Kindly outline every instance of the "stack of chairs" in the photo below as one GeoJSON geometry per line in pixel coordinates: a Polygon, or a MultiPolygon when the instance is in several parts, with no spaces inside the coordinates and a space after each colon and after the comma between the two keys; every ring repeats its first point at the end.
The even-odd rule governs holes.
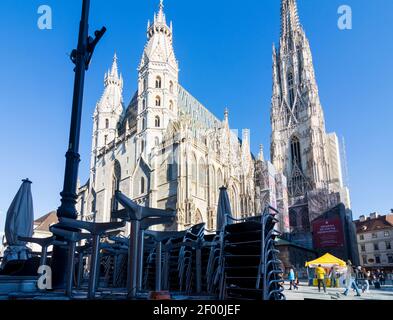
{"type": "Polygon", "coordinates": [[[225,225],[221,233],[220,263],[218,276],[220,281],[220,287],[219,298],[225,300],[235,299],[238,300],[280,300],[284,299],[281,275],[280,262],[277,257],[278,252],[274,247],[274,239],[279,233],[273,229],[278,220],[274,217],[277,213],[274,208],[268,207],[261,216],[242,219],[235,219],[228,217],[228,219],[232,219],[233,223],[225,225]]]}
{"type": "Polygon", "coordinates": [[[164,266],[163,279],[164,283],[163,287],[168,290],[178,293],[191,294],[193,289],[196,288],[196,274],[194,266],[195,266],[196,249],[203,241],[205,224],[203,223],[194,226],[187,230],[186,234],[180,238],[172,238],[168,240],[163,249],[164,255],[164,266]]]}

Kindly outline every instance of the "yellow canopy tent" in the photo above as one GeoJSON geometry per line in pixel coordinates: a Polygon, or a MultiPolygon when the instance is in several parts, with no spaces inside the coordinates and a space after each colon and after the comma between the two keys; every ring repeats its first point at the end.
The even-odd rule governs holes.
{"type": "Polygon", "coordinates": [[[330,268],[334,266],[342,267],[346,267],[346,263],[342,260],[328,253],[317,259],[312,261],[306,262],[305,266],[307,267],[314,268],[320,265],[325,268],[330,268]]]}

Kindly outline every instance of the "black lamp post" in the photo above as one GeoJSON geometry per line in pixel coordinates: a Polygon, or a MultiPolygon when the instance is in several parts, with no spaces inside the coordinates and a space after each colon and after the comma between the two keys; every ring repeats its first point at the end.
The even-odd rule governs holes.
{"type": "MultiPolygon", "coordinates": [[[[105,26],[100,30],[95,32],[95,38],[88,37],[88,21],[90,5],[90,0],[83,0],[78,42],[77,49],[73,50],[71,54],[71,59],[75,66],[75,74],[73,98],[70,131],[68,149],[66,155],[66,160],[63,190],[60,194],[61,196],[61,205],[56,212],[59,218],[64,217],[76,219],[78,214],[75,206],[77,201],[77,188],[78,170],[80,159],[79,148],[81,120],[85,73],[88,68],[96,45],[106,31],[105,26]]],[[[55,246],[53,252],[52,266],[53,284],[56,287],[63,286],[65,279],[65,268],[66,264],[67,250],[60,247],[55,246]]]]}

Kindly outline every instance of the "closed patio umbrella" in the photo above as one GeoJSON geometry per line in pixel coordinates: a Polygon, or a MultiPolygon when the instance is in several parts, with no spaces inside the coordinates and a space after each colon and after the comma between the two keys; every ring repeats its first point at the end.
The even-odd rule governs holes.
{"type": "MultiPolygon", "coordinates": [[[[231,205],[230,204],[229,197],[227,192],[227,188],[221,186],[220,191],[218,205],[217,209],[216,224],[216,230],[219,231],[222,229],[226,222],[226,215],[232,217],[231,205]]],[[[229,220],[228,220],[228,224],[229,224],[233,221],[229,220]]]]}
{"type": "Polygon", "coordinates": [[[12,260],[27,260],[29,250],[28,250],[25,242],[18,240],[18,236],[25,237],[32,237],[33,233],[34,214],[31,190],[31,181],[24,179],[7,212],[5,227],[5,233],[7,249],[4,253],[4,258],[3,263],[12,260]]]}

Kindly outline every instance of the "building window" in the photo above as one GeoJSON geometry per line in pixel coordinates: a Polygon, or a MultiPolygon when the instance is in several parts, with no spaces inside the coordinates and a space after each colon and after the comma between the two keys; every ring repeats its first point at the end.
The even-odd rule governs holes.
{"type": "Polygon", "coordinates": [[[196,196],[197,194],[197,160],[195,154],[192,155],[191,164],[191,179],[192,191],[192,195],[196,196]]]}
{"type": "Polygon", "coordinates": [[[300,168],[301,166],[301,158],[300,147],[300,143],[298,137],[294,136],[291,140],[291,149],[292,165],[298,165],[300,168]]]}
{"type": "Polygon", "coordinates": [[[145,110],[146,108],[146,101],[144,98],[142,101],[142,110],[145,110]]]}
{"type": "Polygon", "coordinates": [[[391,248],[391,242],[387,241],[385,242],[386,246],[386,250],[391,250],[392,246],[391,248]]]}
{"type": "Polygon", "coordinates": [[[147,88],[147,80],[148,79],[144,78],[143,83],[143,90],[144,92],[147,88]]]}
{"type": "Polygon", "coordinates": [[[145,118],[142,118],[142,123],[141,130],[145,130],[146,128],[146,122],[145,118]]]}
{"type": "Polygon", "coordinates": [[[294,103],[295,97],[294,80],[293,75],[294,74],[290,73],[288,75],[288,81],[289,99],[289,104],[292,109],[294,103]]]}
{"type": "Polygon", "coordinates": [[[141,153],[143,153],[144,152],[145,144],[143,139],[141,142],[141,153]]]}
{"type": "Polygon", "coordinates": [[[380,257],[381,256],[377,255],[376,254],[375,259],[376,264],[380,264],[381,262],[380,257]]]}
{"type": "Polygon", "coordinates": [[[108,135],[105,135],[104,138],[104,145],[107,145],[108,135]]]}
{"type": "Polygon", "coordinates": [[[384,231],[384,237],[389,237],[390,236],[390,232],[388,231],[384,231]]]}
{"type": "Polygon", "coordinates": [[[162,106],[161,105],[161,99],[158,95],[155,100],[155,105],[158,107],[162,106]]]}
{"type": "Polygon", "coordinates": [[[379,246],[378,243],[374,243],[374,250],[377,251],[379,250],[379,246]]]}
{"type": "Polygon", "coordinates": [[[367,261],[367,255],[363,255],[362,258],[363,263],[365,266],[368,262],[367,261]]]}
{"type": "Polygon", "coordinates": [[[143,194],[145,193],[145,178],[143,177],[141,177],[140,186],[140,193],[143,194]]]}
{"type": "Polygon", "coordinates": [[[156,81],[156,88],[159,88],[159,90],[162,86],[162,82],[161,77],[157,76],[156,81]]]}
{"type": "Polygon", "coordinates": [[[174,89],[173,91],[174,85],[172,81],[170,81],[169,88],[170,93],[173,94],[173,93],[174,89]]]}
{"type": "Polygon", "coordinates": [[[364,235],[363,234],[359,236],[360,241],[361,240],[364,240],[364,235]]]}
{"type": "Polygon", "coordinates": [[[372,238],[377,238],[377,233],[372,233],[372,238]]]}
{"type": "Polygon", "coordinates": [[[105,128],[108,129],[109,127],[109,119],[105,119],[105,128]]]}
{"type": "Polygon", "coordinates": [[[388,263],[392,264],[393,262],[393,255],[388,255],[388,263]]]}
{"type": "Polygon", "coordinates": [[[159,144],[159,138],[157,137],[155,137],[155,146],[158,146],[159,144]]]}
{"type": "Polygon", "coordinates": [[[158,127],[156,128],[160,127],[160,118],[161,117],[157,116],[155,118],[155,127],[158,127]]]}
{"type": "Polygon", "coordinates": [[[173,103],[172,99],[169,103],[169,108],[172,112],[173,110],[173,103]]]}
{"type": "Polygon", "coordinates": [[[363,252],[367,251],[365,249],[365,245],[361,245],[361,251],[363,252]]]}

